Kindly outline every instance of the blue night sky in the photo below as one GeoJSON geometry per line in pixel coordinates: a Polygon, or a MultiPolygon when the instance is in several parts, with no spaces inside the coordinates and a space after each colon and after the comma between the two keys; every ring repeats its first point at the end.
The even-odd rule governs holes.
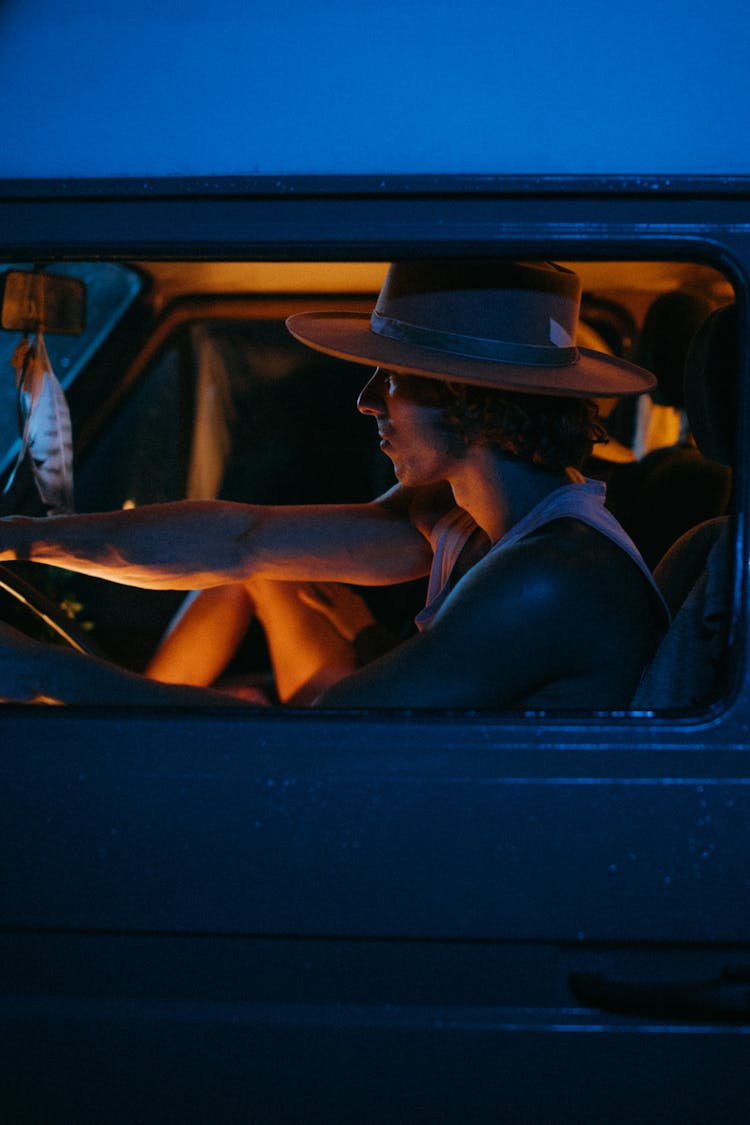
{"type": "Polygon", "coordinates": [[[536,0],[513,9],[503,0],[438,0],[434,2],[326,0],[171,2],[69,0],[58,6],[42,0],[0,0],[0,59],[5,89],[0,177],[309,174],[586,174],[750,174],[746,124],[750,117],[750,71],[745,44],[750,22],[746,0],[711,5],[693,0],[635,0],[619,5],[536,0]]]}

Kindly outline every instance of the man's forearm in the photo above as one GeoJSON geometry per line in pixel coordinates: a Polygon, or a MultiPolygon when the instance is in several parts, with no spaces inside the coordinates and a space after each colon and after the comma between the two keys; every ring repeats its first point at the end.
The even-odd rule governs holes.
{"type": "Polygon", "coordinates": [[[103,578],[122,584],[155,589],[190,589],[233,581],[247,576],[250,542],[255,509],[249,506],[218,502],[186,501],[93,515],[53,516],[43,518],[11,517],[0,520],[0,561],[30,560],[103,578]]]}
{"type": "Polygon", "coordinates": [[[268,507],[217,501],[184,501],[108,513],[38,518],[11,517],[0,520],[0,561],[31,560],[133,586],[155,589],[191,590],[262,577],[289,580],[330,580],[364,584],[385,584],[419,577],[428,571],[432,553],[423,537],[404,517],[379,504],[268,507]]]}

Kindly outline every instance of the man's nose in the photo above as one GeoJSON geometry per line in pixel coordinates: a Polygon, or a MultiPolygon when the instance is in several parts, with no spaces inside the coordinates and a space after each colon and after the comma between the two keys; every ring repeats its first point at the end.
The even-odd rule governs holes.
{"type": "Polygon", "coordinates": [[[385,412],[382,391],[382,376],[379,368],[375,371],[358,396],[357,405],[358,410],[365,415],[382,416],[385,412]]]}

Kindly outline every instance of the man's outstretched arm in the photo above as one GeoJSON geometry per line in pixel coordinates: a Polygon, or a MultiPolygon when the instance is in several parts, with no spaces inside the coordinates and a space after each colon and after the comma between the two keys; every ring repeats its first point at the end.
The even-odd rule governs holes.
{"type": "Polygon", "coordinates": [[[412,520],[411,498],[398,486],[369,504],[266,507],[219,501],[184,501],[116,512],[39,518],[11,517],[0,520],[0,561],[31,560],[103,578],[123,584],[155,589],[187,589],[204,588],[255,577],[298,580],[333,580],[361,584],[387,584],[419,577],[428,571],[432,554],[423,532],[423,501],[419,505],[420,530],[412,520]]]}

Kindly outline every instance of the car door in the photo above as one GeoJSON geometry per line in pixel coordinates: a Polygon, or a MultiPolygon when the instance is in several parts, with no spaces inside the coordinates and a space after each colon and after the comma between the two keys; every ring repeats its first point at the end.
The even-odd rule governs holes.
{"type": "MultiPolygon", "coordinates": [[[[5,706],[1,712],[3,788],[0,924],[4,1090],[15,1120],[114,1120],[633,1121],[744,1121],[748,1103],[748,694],[746,652],[745,335],[733,528],[735,580],[727,595],[735,623],[729,675],[720,699],[693,713],[626,712],[581,714],[216,712],[5,706]]],[[[155,213],[138,191],[117,200],[88,199],[86,231],[94,214],[99,245],[110,255],[135,258],[159,238],[175,256],[304,256],[312,238],[330,256],[433,254],[707,260],[730,277],[745,326],[750,249],[742,192],[663,183],[655,193],[633,184],[545,188],[497,182],[481,191],[391,190],[362,193],[343,184],[294,196],[249,190],[228,200],[171,195],[155,213]]],[[[0,229],[6,248],[51,259],[85,235],[78,203],[62,198],[0,205],[0,229]]]]}

